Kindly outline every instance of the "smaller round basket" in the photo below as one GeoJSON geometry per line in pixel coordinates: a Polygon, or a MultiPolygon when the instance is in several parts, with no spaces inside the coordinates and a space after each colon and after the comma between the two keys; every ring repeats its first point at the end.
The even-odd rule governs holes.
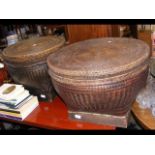
{"type": "Polygon", "coordinates": [[[14,45],[12,45],[7,48],[3,51],[2,56],[10,74],[13,79],[16,83],[22,84],[29,89],[31,93],[32,93],[39,96],[38,97],[42,96],[46,99],[44,100],[49,100],[49,101],[53,99],[55,95],[55,91],[54,90],[49,76],[47,72],[47,65],[46,60],[48,55],[54,52],[65,44],[65,40],[63,37],[49,36],[46,37],[39,37],[21,41],[14,45]]]}

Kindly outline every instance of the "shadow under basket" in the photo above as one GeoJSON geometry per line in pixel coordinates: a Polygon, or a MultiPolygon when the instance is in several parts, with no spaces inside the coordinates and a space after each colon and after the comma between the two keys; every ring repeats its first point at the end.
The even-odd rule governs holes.
{"type": "Polygon", "coordinates": [[[53,89],[47,92],[40,89],[38,89],[31,87],[25,86],[26,89],[29,90],[30,94],[31,94],[38,97],[38,100],[41,101],[39,102],[44,101],[48,103],[52,103],[49,101],[53,101],[54,99],[57,95],[56,91],[52,88],[53,89]]]}

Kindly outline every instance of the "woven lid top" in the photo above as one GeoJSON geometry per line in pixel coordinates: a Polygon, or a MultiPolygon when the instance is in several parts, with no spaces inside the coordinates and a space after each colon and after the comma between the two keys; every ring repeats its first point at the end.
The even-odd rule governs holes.
{"type": "Polygon", "coordinates": [[[2,55],[5,61],[6,60],[16,62],[30,61],[31,60],[35,58],[35,59],[44,57],[48,55],[63,45],[65,41],[63,37],[49,36],[45,36],[47,37],[38,37],[25,40],[19,42],[6,48],[3,52],[2,55]]]}
{"type": "Polygon", "coordinates": [[[123,72],[138,66],[145,62],[149,57],[150,55],[150,50],[148,45],[142,41],[140,40],[128,38],[97,38],[99,39],[95,39],[87,40],[83,41],[69,45],[60,49],[55,53],[51,54],[48,58],[47,62],[50,69],[50,72],[53,73],[66,76],[83,76],[87,77],[94,76],[98,76],[109,75],[118,73],[123,72]]]}

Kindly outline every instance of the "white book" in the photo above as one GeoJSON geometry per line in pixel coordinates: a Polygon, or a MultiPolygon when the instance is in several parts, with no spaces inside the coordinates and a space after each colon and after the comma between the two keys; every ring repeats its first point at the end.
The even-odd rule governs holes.
{"type": "Polygon", "coordinates": [[[15,98],[21,93],[25,90],[24,89],[23,85],[12,84],[6,83],[7,84],[3,84],[0,88],[0,99],[5,100],[11,100],[15,98]]]}
{"type": "Polygon", "coordinates": [[[16,112],[17,108],[18,110],[22,107],[24,107],[24,105],[28,103],[28,101],[32,99],[33,97],[33,95],[29,95],[25,100],[18,104],[14,106],[13,104],[13,106],[9,104],[10,105],[5,104],[1,102],[0,103],[0,109],[7,109],[5,110],[11,109],[12,110],[13,108],[16,112]]]}
{"type": "Polygon", "coordinates": [[[21,111],[21,116],[22,120],[26,118],[39,104],[38,98],[36,96],[32,96],[34,97],[29,101],[30,106],[27,108],[25,108],[25,111],[23,107],[23,111],[21,111]],[[31,104],[30,105],[30,103],[31,103],[31,104]]]}
{"type": "Polygon", "coordinates": [[[6,99],[8,100],[1,99],[0,97],[0,103],[5,103],[3,104],[7,103],[5,104],[15,105],[19,104],[21,102],[29,96],[30,96],[30,94],[28,90],[24,90],[24,91],[20,93],[17,97],[10,100],[6,99]]]}
{"type": "Polygon", "coordinates": [[[25,119],[39,104],[38,99],[36,96],[32,96],[32,98],[28,101],[27,102],[27,103],[23,105],[20,109],[16,110],[12,109],[10,109],[9,108],[10,112],[6,110],[6,111],[2,109],[0,109],[0,114],[13,117],[20,118],[21,118],[21,120],[25,119]],[[18,112],[19,113],[14,113],[14,112],[18,112]]]}

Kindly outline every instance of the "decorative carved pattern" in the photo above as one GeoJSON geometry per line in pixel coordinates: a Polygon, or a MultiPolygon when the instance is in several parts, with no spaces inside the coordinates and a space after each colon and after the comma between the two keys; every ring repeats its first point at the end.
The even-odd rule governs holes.
{"type": "Polygon", "coordinates": [[[115,115],[122,115],[126,114],[129,110],[133,101],[134,101],[140,89],[141,89],[145,86],[148,73],[148,68],[146,68],[146,69],[140,72],[139,74],[129,78],[124,78],[122,81],[110,83],[107,85],[100,83],[97,87],[94,80],[94,85],[90,86],[86,84],[85,83],[85,88],[81,89],[80,85],[77,85],[75,89],[71,84],[67,84],[61,83],[53,79],[52,78],[53,84],[54,86],[59,95],[60,95],[67,105],[70,111],[83,111],[101,113],[115,115]]]}

